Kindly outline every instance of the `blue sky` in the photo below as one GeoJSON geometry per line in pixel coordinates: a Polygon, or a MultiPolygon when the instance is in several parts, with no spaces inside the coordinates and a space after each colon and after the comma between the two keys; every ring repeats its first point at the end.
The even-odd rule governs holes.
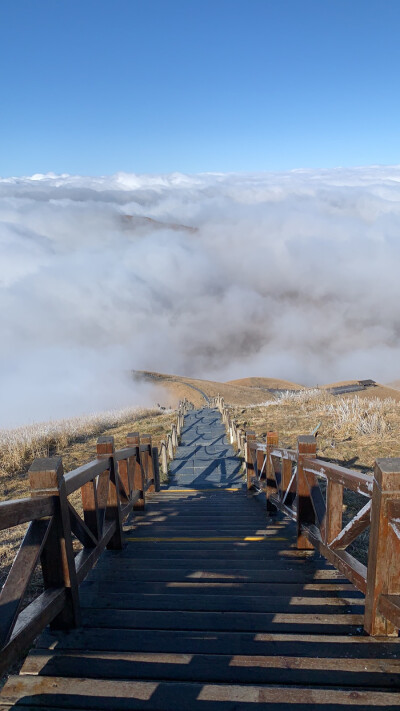
{"type": "Polygon", "coordinates": [[[259,171],[298,168],[400,163],[400,42],[400,2],[394,0],[82,0],[0,0],[0,176],[52,171],[82,174],[109,174],[117,171],[138,172],[259,171]]]}

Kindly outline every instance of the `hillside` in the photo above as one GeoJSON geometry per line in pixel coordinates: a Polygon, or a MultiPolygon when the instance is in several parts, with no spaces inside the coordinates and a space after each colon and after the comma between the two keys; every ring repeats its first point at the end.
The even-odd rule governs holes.
{"type": "MultiPolygon", "coordinates": [[[[203,405],[205,397],[211,398],[218,394],[222,395],[227,403],[237,406],[245,406],[258,404],[275,398],[274,390],[300,391],[306,389],[305,386],[285,380],[274,378],[252,377],[223,382],[192,378],[169,374],[165,374],[148,371],[134,371],[133,374],[135,378],[161,386],[160,399],[164,394],[165,401],[159,404],[175,407],[179,400],[187,397],[197,407],[203,405]]],[[[400,402],[400,380],[399,389],[381,384],[354,392],[346,393],[340,396],[350,400],[355,397],[368,400],[393,398],[396,402],[400,402]]],[[[341,386],[357,384],[357,379],[315,386],[324,391],[341,386]]]]}
{"type": "Polygon", "coordinates": [[[181,376],[144,371],[134,371],[134,378],[161,386],[165,393],[166,401],[162,405],[170,405],[174,407],[180,399],[186,397],[196,406],[203,406],[205,398],[211,398],[220,393],[228,403],[240,406],[263,402],[273,396],[264,387],[252,386],[238,382],[226,383],[208,380],[190,378],[181,376]]]}
{"type": "Polygon", "coordinates": [[[238,386],[242,386],[268,390],[272,389],[285,390],[298,390],[303,388],[304,386],[285,380],[272,378],[256,377],[251,377],[228,381],[227,384],[238,386]]]}

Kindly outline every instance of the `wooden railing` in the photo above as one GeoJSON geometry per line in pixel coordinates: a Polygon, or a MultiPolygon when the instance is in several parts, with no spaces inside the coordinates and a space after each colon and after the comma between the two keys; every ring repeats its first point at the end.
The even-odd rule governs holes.
{"type": "Polygon", "coordinates": [[[265,443],[257,443],[255,433],[238,428],[222,398],[218,396],[213,403],[221,413],[232,442],[236,443],[244,461],[248,488],[255,487],[266,490],[267,510],[271,512],[279,509],[296,522],[296,544],[298,549],[316,549],[365,595],[364,629],[371,635],[382,636],[397,635],[400,627],[400,458],[376,459],[374,474],[367,474],[316,458],[316,437],[308,435],[299,436],[296,450],[279,447],[278,432],[268,432],[265,443]],[[365,504],[352,519],[343,526],[343,500],[345,489],[355,492],[366,499],[365,504]],[[368,565],[363,564],[346,549],[369,526],[368,565]]]}
{"type": "MultiPolygon", "coordinates": [[[[55,629],[67,629],[80,625],[79,586],[105,549],[121,549],[123,545],[123,522],[133,509],[139,512],[145,508],[146,494],[160,490],[159,451],[152,444],[152,437],[134,432],[127,435],[126,448],[115,451],[113,437],[99,437],[97,443],[97,458],[65,474],[61,457],[36,458],[29,470],[30,498],[0,503],[0,530],[10,529],[21,524],[30,523],[0,594],[0,675],[21,656],[48,623],[55,629]],[[42,590],[29,590],[36,567],[40,561],[43,577],[42,590]],[[76,509],[76,493],[73,505],[68,498],[80,489],[82,517],[76,509]],[[31,601],[26,605],[27,591],[31,601]]],[[[179,405],[177,423],[173,425],[166,442],[161,443],[160,452],[164,473],[168,472],[168,459],[165,465],[164,450],[172,459],[183,425],[184,416],[193,405],[186,400],[179,405]],[[173,445],[168,453],[169,441],[173,445]]]]}
{"type": "Polygon", "coordinates": [[[166,476],[168,472],[168,463],[174,459],[175,453],[179,443],[184,423],[184,416],[195,406],[185,398],[184,400],[179,403],[177,418],[177,422],[172,424],[171,428],[171,432],[167,435],[166,439],[161,441],[160,448],[159,457],[161,461],[162,472],[166,476]]]}

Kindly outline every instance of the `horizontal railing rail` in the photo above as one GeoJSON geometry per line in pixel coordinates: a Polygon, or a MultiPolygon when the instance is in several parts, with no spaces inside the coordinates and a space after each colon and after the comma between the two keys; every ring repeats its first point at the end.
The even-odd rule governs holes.
{"type": "Polygon", "coordinates": [[[400,458],[384,458],[376,460],[373,474],[365,474],[316,457],[316,436],[307,435],[299,436],[297,450],[280,447],[278,433],[268,431],[265,444],[257,442],[255,432],[245,431],[237,426],[222,398],[218,396],[213,403],[220,411],[232,442],[236,444],[245,466],[248,489],[255,487],[265,489],[267,509],[271,513],[279,509],[297,524],[297,549],[316,549],[365,595],[364,629],[372,636],[396,636],[400,627],[400,458]],[[346,489],[368,499],[358,512],[344,526],[343,521],[344,495],[346,489]],[[369,528],[368,558],[366,566],[347,550],[357,537],[369,528]]]}
{"type": "MultiPolygon", "coordinates": [[[[62,457],[36,458],[28,471],[31,497],[0,503],[0,530],[10,529],[22,524],[29,524],[18,551],[0,593],[0,675],[22,656],[40,632],[49,624],[56,629],[69,629],[80,625],[79,586],[105,549],[121,549],[123,545],[123,522],[132,511],[139,512],[145,508],[146,495],[160,489],[159,457],[161,458],[164,474],[168,473],[168,459],[165,468],[163,459],[166,443],[161,441],[160,450],[152,445],[152,436],[134,432],[127,435],[126,446],[116,451],[113,437],[98,437],[96,459],[64,474],[62,457]],[[39,591],[34,574],[40,562],[43,580],[39,591]],[[76,494],[73,505],[69,497],[80,490],[81,514],[77,509],[76,494]]],[[[173,442],[170,452],[172,459],[184,424],[184,416],[193,406],[185,400],[179,403],[177,420],[167,437],[173,442]]]]}

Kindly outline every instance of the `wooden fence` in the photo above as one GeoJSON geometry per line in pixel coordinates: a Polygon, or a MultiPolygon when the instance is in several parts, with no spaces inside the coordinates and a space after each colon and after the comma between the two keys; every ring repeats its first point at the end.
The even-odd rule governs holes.
{"type": "Polygon", "coordinates": [[[80,625],[79,586],[105,549],[121,549],[123,545],[123,522],[132,510],[140,511],[145,508],[146,494],[160,490],[159,457],[164,474],[168,472],[168,460],[173,458],[183,424],[185,414],[194,406],[186,400],[179,404],[177,423],[172,425],[171,431],[158,449],[152,446],[151,435],[128,434],[125,448],[115,451],[113,437],[99,437],[97,444],[97,459],[65,474],[61,457],[35,459],[29,470],[30,498],[0,502],[0,530],[10,529],[21,524],[30,523],[0,594],[0,675],[23,654],[49,622],[56,629],[67,629],[80,625]],[[33,599],[23,610],[24,600],[35,569],[40,561],[43,575],[43,590],[34,593],[33,599]],[[68,497],[80,489],[83,515],[79,514],[68,497]]]}
{"type": "Polygon", "coordinates": [[[231,443],[235,444],[244,461],[248,488],[256,486],[265,490],[268,511],[279,509],[295,521],[297,529],[297,549],[316,549],[360,590],[365,594],[364,628],[371,636],[396,636],[400,627],[400,458],[376,459],[373,476],[316,458],[316,437],[308,435],[299,436],[296,450],[279,447],[278,432],[268,432],[265,443],[257,443],[255,433],[238,427],[222,397],[218,396],[213,403],[220,411],[230,437],[231,443]],[[365,504],[347,524],[343,526],[343,497],[346,489],[365,497],[365,504]],[[369,526],[368,565],[363,564],[346,549],[369,526]]]}

